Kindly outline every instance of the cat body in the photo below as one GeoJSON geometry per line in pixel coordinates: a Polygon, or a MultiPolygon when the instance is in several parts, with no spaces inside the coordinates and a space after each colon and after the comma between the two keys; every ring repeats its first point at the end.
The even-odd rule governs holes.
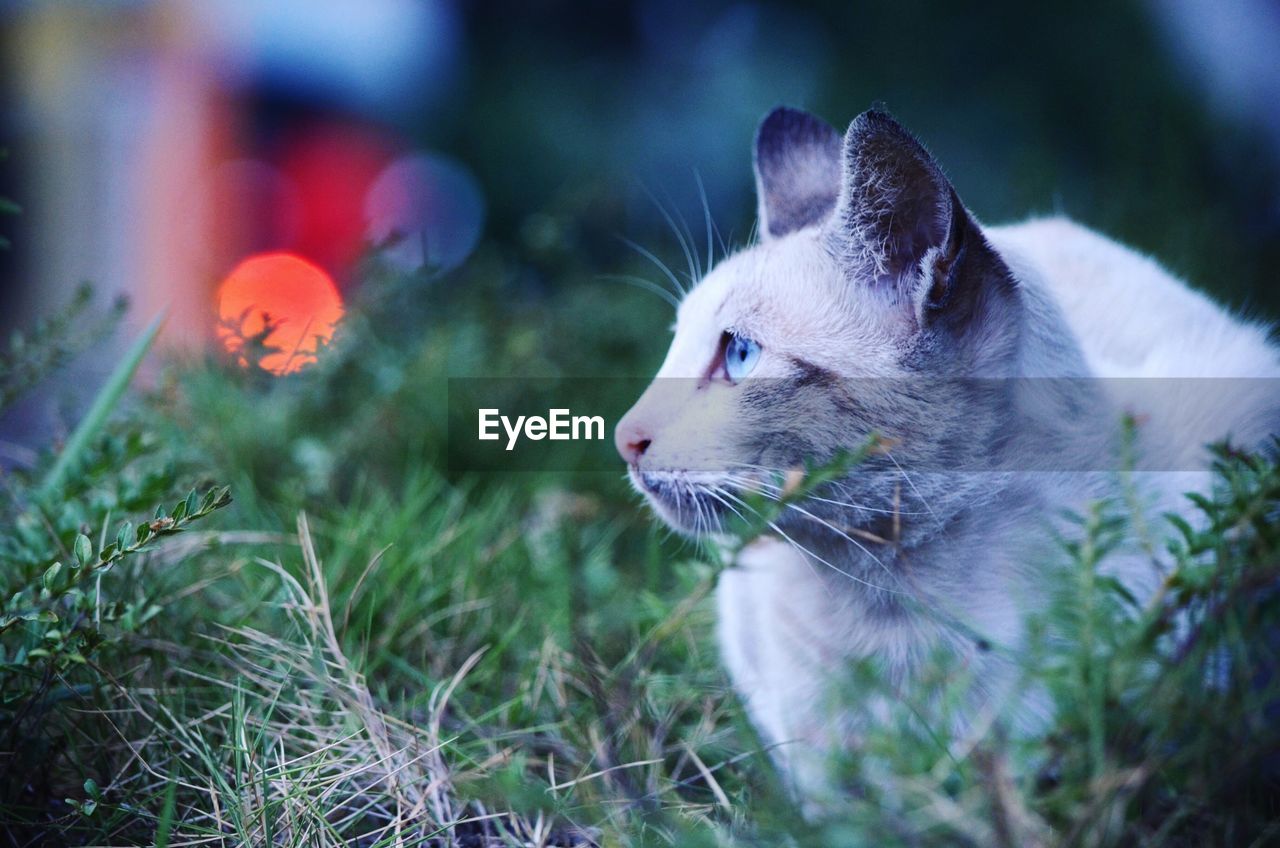
{"type": "MultiPolygon", "coordinates": [[[[830,755],[857,747],[858,722],[870,714],[888,718],[910,700],[929,697],[916,673],[941,649],[970,684],[956,732],[980,733],[983,719],[1015,697],[1027,726],[1044,717],[1035,694],[1018,692],[1013,657],[1026,615],[1045,602],[1041,572],[1062,560],[1052,541],[1064,513],[1117,493],[1116,457],[1123,448],[1139,459],[1131,479],[1144,510],[1190,512],[1181,493],[1208,485],[1206,444],[1226,438],[1250,448],[1278,429],[1280,406],[1267,380],[1280,376],[1280,362],[1264,328],[1240,322],[1141,255],[1060,217],[985,229],[974,220],[924,149],[886,114],[861,115],[843,136],[808,114],[779,108],[763,121],[755,146],[761,241],[719,263],[680,304],[673,344],[653,384],[618,426],[616,440],[635,483],[666,521],[684,532],[716,534],[729,517],[752,509],[746,494],[786,495],[775,474],[885,436],[857,468],[776,516],[768,533],[744,548],[717,587],[718,634],[723,660],[760,733],[810,808],[824,804],[830,755]],[[897,696],[876,695],[854,712],[841,703],[837,689],[852,660],[873,659],[897,696]],[[1139,423],[1130,443],[1119,428],[1125,414],[1139,423]]],[[[1161,575],[1148,550],[1112,556],[1106,566],[1140,598],[1148,596],[1161,575]]]]}

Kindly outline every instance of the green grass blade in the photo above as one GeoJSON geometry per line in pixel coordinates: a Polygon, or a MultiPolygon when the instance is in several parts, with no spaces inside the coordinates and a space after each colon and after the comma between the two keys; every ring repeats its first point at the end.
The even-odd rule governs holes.
{"type": "Polygon", "coordinates": [[[39,487],[37,494],[41,499],[46,498],[61,485],[68,471],[84,451],[89,442],[100,430],[126,390],[144,357],[153,344],[165,319],[165,313],[161,312],[147,327],[110,376],[107,382],[97,396],[85,417],[69,438],[63,450],[39,487]]]}

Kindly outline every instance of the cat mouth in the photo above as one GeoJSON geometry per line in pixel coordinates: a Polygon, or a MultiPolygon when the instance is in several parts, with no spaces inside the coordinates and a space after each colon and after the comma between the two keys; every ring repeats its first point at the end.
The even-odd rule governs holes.
{"type": "Polygon", "coordinates": [[[721,476],[684,470],[640,470],[632,464],[628,470],[633,485],[644,494],[661,519],[675,530],[693,536],[717,535],[724,532],[727,517],[732,514],[732,494],[721,476]]]}

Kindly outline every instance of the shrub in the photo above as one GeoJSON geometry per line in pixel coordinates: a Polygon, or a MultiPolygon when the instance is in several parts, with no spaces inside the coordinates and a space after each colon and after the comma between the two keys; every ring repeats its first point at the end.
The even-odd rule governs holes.
{"type": "MultiPolygon", "coordinates": [[[[0,503],[0,676],[0,729],[3,764],[0,792],[10,803],[6,819],[39,821],[58,808],[70,779],[78,795],[96,745],[86,739],[102,730],[103,694],[114,678],[150,655],[146,643],[163,611],[153,587],[154,552],[167,540],[231,502],[227,488],[177,494],[183,477],[145,422],[135,416],[107,422],[155,331],[150,332],[130,351],[60,453],[46,453],[34,466],[1,472],[5,498],[0,503]]],[[[66,309],[25,338],[16,333],[0,363],[0,411],[101,335],[124,308],[118,303],[101,316],[92,316],[92,295],[83,287],[66,309]]],[[[79,804],[83,812],[92,811],[93,800],[79,804]]]]}

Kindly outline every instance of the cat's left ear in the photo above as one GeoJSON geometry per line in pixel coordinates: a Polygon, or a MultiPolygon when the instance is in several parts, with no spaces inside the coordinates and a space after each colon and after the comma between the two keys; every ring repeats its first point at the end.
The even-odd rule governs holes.
{"type": "Polygon", "coordinates": [[[1004,287],[1010,279],[936,162],[914,137],[886,113],[870,110],[854,120],[844,138],[841,189],[836,211],[824,230],[826,237],[852,277],[881,291],[889,300],[911,307],[917,318],[924,322],[939,317],[965,318],[982,298],[984,286],[1004,287]]]}
{"type": "Polygon", "coordinates": [[[835,129],[819,118],[803,111],[779,106],[767,115],[758,129],[755,142],[754,161],[758,202],[759,232],[762,240],[769,240],[824,221],[835,209],[841,183],[841,137],[835,129]]]}

